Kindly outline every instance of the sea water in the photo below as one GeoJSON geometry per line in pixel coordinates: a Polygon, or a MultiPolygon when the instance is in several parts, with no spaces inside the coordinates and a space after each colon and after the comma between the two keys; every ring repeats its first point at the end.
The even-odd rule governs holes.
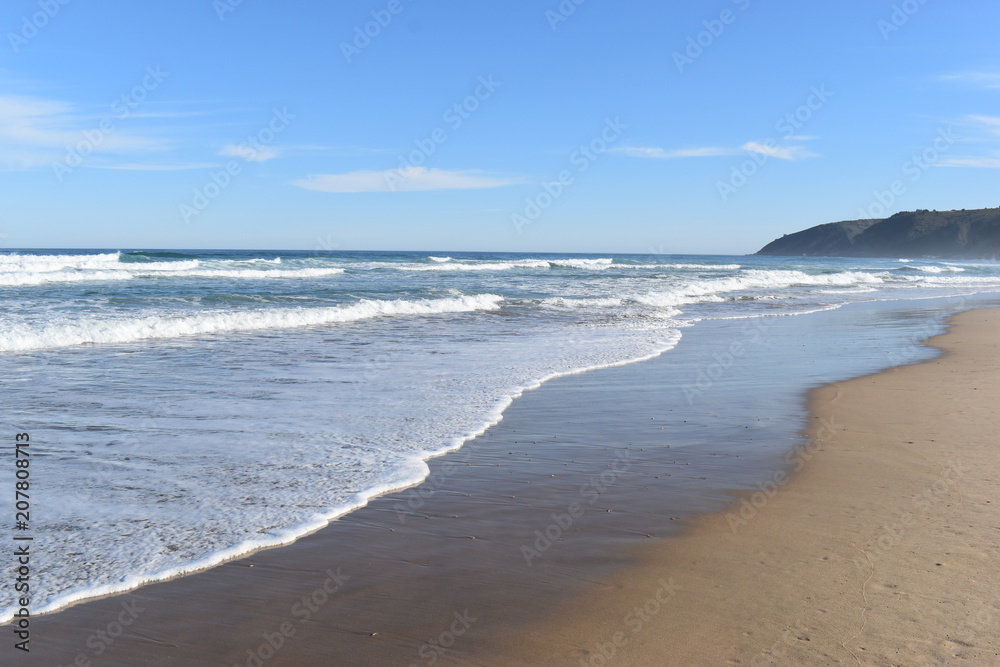
{"type": "MultiPolygon", "coordinates": [[[[644,255],[583,255],[383,252],[27,250],[0,253],[0,433],[12,455],[14,433],[31,434],[32,612],[53,611],[74,601],[207,567],[255,549],[286,543],[363,504],[373,496],[419,482],[427,473],[426,459],[460,446],[495,422],[518,394],[556,376],[668,355],[683,337],[698,337],[704,349],[723,349],[742,325],[778,317],[804,317],[854,304],[1000,293],[1000,264],[994,262],[644,255]]],[[[694,367],[676,400],[679,411],[712,386],[712,363],[694,367]]],[[[870,327],[868,335],[918,338],[931,334],[927,315],[891,332],[870,327]]],[[[9,578],[1,581],[0,617],[12,617],[14,594],[9,578]]],[[[895,346],[898,359],[872,358],[875,367],[915,361],[923,354],[895,346]]]]}

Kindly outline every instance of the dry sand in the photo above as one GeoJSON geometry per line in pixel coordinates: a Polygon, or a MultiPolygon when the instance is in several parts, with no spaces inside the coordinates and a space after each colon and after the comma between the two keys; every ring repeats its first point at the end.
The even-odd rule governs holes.
{"type": "Polygon", "coordinates": [[[761,480],[762,488],[726,513],[699,519],[683,537],[643,550],[644,565],[608,583],[606,595],[578,599],[522,639],[517,657],[505,657],[501,664],[596,665],[843,665],[1000,665],[1000,342],[1000,310],[975,310],[958,315],[950,332],[929,342],[946,353],[938,359],[820,388],[813,393],[810,442],[788,460],[800,471],[788,481],[781,470],[761,480]]]}

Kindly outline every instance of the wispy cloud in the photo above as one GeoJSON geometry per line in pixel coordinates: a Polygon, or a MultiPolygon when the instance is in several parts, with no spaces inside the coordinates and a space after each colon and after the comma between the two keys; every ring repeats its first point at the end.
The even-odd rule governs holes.
{"type": "MultiPolygon", "coordinates": [[[[800,145],[779,145],[777,141],[770,139],[766,140],[745,142],[742,146],[733,148],[716,146],[683,148],[670,150],[657,147],[643,147],[629,146],[609,149],[613,152],[634,157],[653,159],[675,159],[745,155],[748,152],[761,154],[779,159],[791,161],[818,156],[800,145]]],[[[803,135],[790,137],[792,141],[807,141],[817,138],[803,135]]]]}
{"type": "Polygon", "coordinates": [[[224,147],[218,154],[221,156],[241,158],[249,162],[262,162],[279,157],[279,153],[276,148],[268,146],[263,146],[253,147],[247,144],[241,144],[239,145],[231,144],[224,147]]]}
{"type": "Polygon", "coordinates": [[[97,164],[87,165],[88,167],[101,169],[139,171],[172,171],[193,170],[222,167],[217,163],[197,163],[175,164],[155,164],[129,163],[127,164],[97,164]]]}
{"type": "Polygon", "coordinates": [[[654,159],[674,159],[700,157],[730,156],[739,154],[738,150],[721,147],[698,147],[668,150],[657,147],[622,146],[609,149],[610,151],[634,157],[654,159]]]}
{"type": "Polygon", "coordinates": [[[1000,90],[1000,73],[996,72],[964,72],[959,73],[943,75],[939,77],[941,80],[948,81],[988,90],[1000,90]]]}
{"type": "Polygon", "coordinates": [[[1000,117],[976,115],[968,115],[967,119],[985,129],[996,134],[1000,134],[1000,117]]]}
{"type": "Polygon", "coordinates": [[[752,141],[745,144],[741,147],[744,150],[761,154],[779,159],[792,161],[817,156],[817,154],[809,151],[803,146],[795,145],[783,146],[779,146],[772,142],[764,142],[752,141]]]}
{"type": "Polygon", "coordinates": [[[296,186],[316,191],[336,193],[385,192],[396,191],[423,191],[457,189],[484,189],[508,186],[524,182],[519,178],[515,178],[485,174],[474,170],[445,170],[420,167],[379,171],[357,171],[340,174],[329,174],[313,175],[292,182],[296,186]]]}
{"type": "MultiPolygon", "coordinates": [[[[964,144],[997,146],[997,137],[1000,137],[1000,116],[990,116],[970,114],[953,123],[962,127],[964,144]]],[[[942,159],[939,165],[946,167],[959,167],[989,169],[1000,169],[1000,150],[992,148],[981,155],[956,155],[942,159]]]]}
{"type": "Polygon", "coordinates": [[[946,167],[962,167],[988,169],[1000,169],[1000,153],[996,153],[996,157],[980,156],[981,157],[966,156],[947,158],[941,161],[940,165],[946,167]]]}
{"type": "Polygon", "coordinates": [[[90,154],[124,154],[167,149],[167,143],[158,138],[136,134],[113,127],[113,131],[106,131],[113,119],[107,119],[102,129],[101,119],[79,113],[73,105],[60,101],[27,96],[0,95],[0,161],[5,162],[8,168],[30,168],[48,164],[65,156],[68,147],[84,146],[83,152],[90,154]]]}

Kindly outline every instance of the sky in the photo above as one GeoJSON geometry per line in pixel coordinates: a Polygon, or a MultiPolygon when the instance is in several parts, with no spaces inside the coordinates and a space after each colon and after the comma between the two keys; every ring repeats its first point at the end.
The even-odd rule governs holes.
{"type": "Polygon", "coordinates": [[[289,0],[175,0],[150,4],[123,0],[6,0],[0,9],[0,247],[7,248],[420,250],[541,252],[747,254],[781,235],[826,222],[887,216],[902,210],[1000,207],[1000,5],[994,0],[842,0],[826,3],[779,0],[654,1],[650,0],[289,0]]]}

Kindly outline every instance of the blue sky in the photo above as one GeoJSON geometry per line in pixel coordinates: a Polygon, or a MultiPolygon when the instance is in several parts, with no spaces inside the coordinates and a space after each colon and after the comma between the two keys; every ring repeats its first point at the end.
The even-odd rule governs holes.
{"type": "Polygon", "coordinates": [[[5,247],[386,249],[740,254],[752,252],[779,235],[819,223],[911,210],[1000,207],[1000,52],[996,38],[1000,7],[994,0],[842,0],[836,3],[746,0],[677,3],[593,0],[346,0],[342,1],[174,0],[169,3],[67,0],[8,0],[0,10],[0,244],[5,247]]]}

